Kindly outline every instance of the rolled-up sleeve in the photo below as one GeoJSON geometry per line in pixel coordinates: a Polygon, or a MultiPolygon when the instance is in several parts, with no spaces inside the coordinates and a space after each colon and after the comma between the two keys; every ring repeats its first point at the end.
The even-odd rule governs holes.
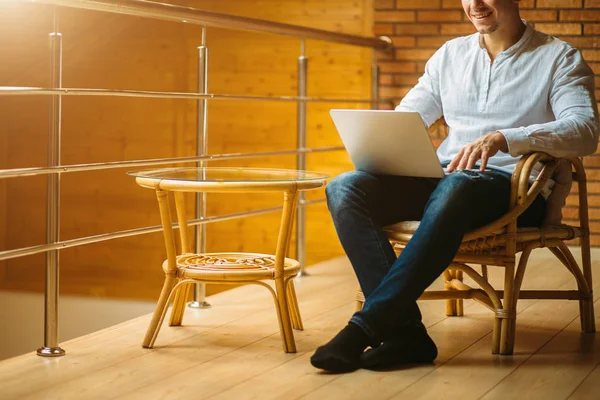
{"type": "Polygon", "coordinates": [[[446,46],[444,45],[430,58],[426,64],[424,74],[420,77],[418,82],[407,94],[396,108],[396,111],[411,112],[418,112],[427,127],[431,125],[442,116],[443,110],[440,95],[439,70],[446,46]]]}
{"type": "Polygon", "coordinates": [[[598,144],[598,111],[595,96],[593,73],[584,61],[580,52],[574,48],[569,48],[556,65],[549,97],[550,107],[555,117],[555,121],[527,126],[500,130],[507,140],[510,155],[517,156],[536,151],[545,152],[557,157],[574,157],[587,155],[595,152],[598,144]]]}

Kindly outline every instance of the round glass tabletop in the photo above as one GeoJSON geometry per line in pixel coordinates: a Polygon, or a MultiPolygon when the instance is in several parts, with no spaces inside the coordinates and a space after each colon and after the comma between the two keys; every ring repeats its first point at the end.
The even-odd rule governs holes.
{"type": "Polygon", "coordinates": [[[129,175],[141,178],[161,180],[195,182],[213,182],[236,183],[252,182],[257,183],[262,182],[266,183],[283,182],[314,181],[322,181],[330,177],[329,175],[316,172],[286,169],[223,167],[185,167],[183,168],[169,168],[126,172],[129,175]]]}

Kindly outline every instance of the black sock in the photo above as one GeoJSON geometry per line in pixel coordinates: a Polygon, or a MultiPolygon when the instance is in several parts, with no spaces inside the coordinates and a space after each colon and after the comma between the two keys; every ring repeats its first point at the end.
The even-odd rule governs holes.
{"type": "Polygon", "coordinates": [[[314,367],[337,373],[355,371],[360,365],[360,357],[364,350],[369,345],[370,339],[363,330],[357,324],[349,323],[346,327],[337,334],[330,342],[323,346],[319,347],[311,358],[311,363],[314,367]]]}
{"type": "Polygon", "coordinates": [[[427,363],[433,362],[437,356],[437,347],[424,328],[419,327],[415,328],[405,328],[397,337],[384,341],[379,347],[368,350],[361,355],[361,367],[376,370],[394,368],[404,364],[427,363]]]}

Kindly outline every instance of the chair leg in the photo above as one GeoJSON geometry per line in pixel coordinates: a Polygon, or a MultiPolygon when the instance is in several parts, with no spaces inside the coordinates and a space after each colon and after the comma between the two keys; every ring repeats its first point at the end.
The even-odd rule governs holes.
{"type": "MultiPolygon", "coordinates": [[[[495,318],[494,330],[499,329],[498,344],[493,343],[492,348],[492,354],[508,355],[512,355],[514,351],[514,346],[516,334],[516,303],[508,304],[505,299],[504,305],[504,309],[499,311],[500,316],[495,318]]],[[[505,290],[505,295],[509,295],[507,293],[505,290]]]]}
{"type": "Polygon", "coordinates": [[[295,289],[293,278],[289,278],[287,285],[287,297],[288,305],[290,312],[291,320],[292,324],[292,328],[298,330],[303,330],[303,325],[300,312],[296,294],[295,289]]]}
{"type": "MultiPolygon", "coordinates": [[[[455,302],[456,316],[464,316],[464,300],[462,299],[456,299],[455,302]]],[[[463,282],[463,272],[458,270],[455,270],[454,274],[455,278],[461,282],[463,282]]]]}
{"type": "Polygon", "coordinates": [[[156,308],[142,344],[143,348],[152,348],[156,339],[166,312],[170,296],[177,279],[171,275],[166,275],[162,290],[158,300],[156,308]]]}
{"type": "Polygon", "coordinates": [[[595,324],[595,318],[594,311],[593,300],[589,299],[581,299],[580,302],[580,316],[581,328],[584,333],[593,333],[596,331],[595,324]]]}
{"type": "Polygon", "coordinates": [[[514,351],[515,332],[516,324],[516,318],[512,317],[513,318],[506,318],[502,319],[501,332],[500,345],[500,349],[499,353],[502,355],[512,355],[514,351]]]}
{"type": "Polygon", "coordinates": [[[499,354],[500,350],[500,340],[501,332],[502,320],[500,317],[496,316],[494,319],[493,331],[492,336],[492,354],[499,354]]]}
{"type": "Polygon", "coordinates": [[[456,313],[455,316],[464,316],[464,310],[463,299],[456,299],[455,302],[456,313]]]}
{"type": "Polygon", "coordinates": [[[579,265],[569,249],[563,242],[558,247],[550,248],[553,253],[567,268],[573,275],[577,281],[579,290],[581,297],[579,301],[580,318],[581,328],[584,333],[591,333],[595,332],[595,320],[593,302],[593,294],[592,290],[593,286],[590,262],[589,246],[581,246],[583,271],[579,270],[579,265]]]}
{"type": "MultiPolygon", "coordinates": [[[[595,324],[595,317],[593,296],[593,292],[590,290],[586,293],[579,286],[580,294],[585,297],[579,300],[580,320],[581,328],[582,332],[587,333],[593,333],[596,331],[595,324]]],[[[591,288],[594,282],[587,282],[589,288],[591,288]]],[[[578,266],[576,265],[573,267],[578,268],[578,266]]]]}
{"type": "MultiPolygon", "coordinates": [[[[516,300],[514,276],[515,267],[514,263],[505,266],[505,277],[504,290],[503,309],[498,311],[497,312],[497,318],[500,317],[500,336],[499,353],[502,355],[512,355],[514,348],[516,321],[516,300]]],[[[526,262],[523,258],[529,256],[524,254],[523,253],[520,262],[526,262]]]]}
{"type": "Polygon", "coordinates": [[[364,303],[364,302],[360,300],[356,300],[356,304],[355,311],[357,312],[362,310],[364,303]]]}
{"type": "Polygon", "coordinates": [[[189,297],[189,293],[194,284],[191,283],[189,284],[185,284],[179,287],[176,293],[174,298],[173,305],[170,318],[169,326],[181,326],[186,307],[187,301],[189,297]]]}
{"type": "Polygon", "coordinates": [[[583,274],[589,290],[585,299],[580,299],[580,318],[582,331],[585,333],[593,333],[596,331],[593,295],[593,285],[591,265],[591,258],[589,236],[585,236],[581,242],[582,260],[582,266],[583,274]]]}
{"type": "MultiPolygon", "coordinates": [[[[588,232],[581,238],[582,266],[582,271],[589,289],[589,298],[581,300],[581,314],[585,316],[582,320],[582,331],[586,333],[592,333],[596,331],[593,298],[593,284],[591,262],[590,237],[588,232]]],[[[585,198],[585,190],[580,192],[580,207],[585,207],[587,210],[587,202],[585,198]]],[[[587,212],[585,212],[582,218],[585,222],[582,226],[586,227],[589,232],[589,224],[587,212]]]]}
{"type": "Polygon", "coordinates": [[[357,312],[361,311],[364,306],[365,300],[364,294],[360,288],[359,289],[356,295],[356,303],[355,312],[357,312]]]}
{"type": "MultiPolygon", "coordinates": [[[[446,299],[446,316],[457,316],[457,304],[455,299],[446,299]]],[[[444,286],[445,290],[453,290],[451,287],[449,282],[453,279],[454,275],[454,271],[448,269],[443,272],[444,281],[444,286]]]]}

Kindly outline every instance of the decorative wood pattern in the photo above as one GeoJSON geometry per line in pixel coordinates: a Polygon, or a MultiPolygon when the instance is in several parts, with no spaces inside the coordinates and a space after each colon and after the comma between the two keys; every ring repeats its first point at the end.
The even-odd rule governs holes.
{"type": "MultiPolygon", "coordinates": [[[[90,87],[147,90],[196,91],[197,47],[201,42],[201,27],[66,9],[59,11],[64,45],[64,85],[70,87],[90,87]]],[[[194,155],[195,151],[196,108],[195,101],[88,97],[65,97],[63,111],[63,164],[194,155]]],[[[165,257],[160,233],[73,248],[61,251],[61,292],[99,296],[154,299],[162,281],[160,264],[165,257]],[[123,260],[137,260],[135,267],[129,267],[123,260]]],[[[218,93],[268,95],[296,95],[296,65],[300,50],[300,40],[209,27],[207,36],[210,58],[209,92],[218,93]]],[[[62,180],[62,240],[160,223],[153,196],[137,187],[122,169],[63,175],[62,180]]],[[[296,107],[295,103],[213,101],[209,103],[209,153],[274,151],[296,147],[296,107]]],[[[0,64],[0,85],[47,86],[47,34],[52,30],[51,14],[45,6],[0,4],[0,58],[10,61],[0,64]]],[[[350,1],[255,0],[177,2],[212,10],[358,34],[371,34],[372,0],[350,1]]],[[[309,96],[365,98],[369,97],[371,52],[363,49],[308,40],[305,53],[309,59],[309,96]]],[[[0,98],[2,122],[0,132],[11,148],[3,167],[43,166],[46,162],[47,98],[0,98]]],[[[2,250],[45,243],[45,177],[11,179],[7,184],[7,238],[2,250]]],[[[208,251],[247,251],[273,253],[280,214],[275,213],[214,224],[208,226],[208,251]]],[[[307,264],[343,254],[324,204],[308,207],[307,264]]],[[[40,255],[10,260],[0,288],[12,290],[43,290],[44,256],[40,255]]],[[[340,141],[327,113],[331,107],[357,107],[350,104],[309,104],[308,146],[340,145],[340,141]]],[[[208,215],[215,215],[281,205],[280,195],[244,195],[242,199],[210,194],[208,215]]],[[[308,155],[308,169],[319,170],[335,175],[351,168],[347,155],[341,152],[308,155]]],[[[215,166],[237,165],[246,166],[295,167],[295,157],[285,156],[211,163],[215,166]]],[[[322,191],[307,198],[324,197],[322,191]]]]}

